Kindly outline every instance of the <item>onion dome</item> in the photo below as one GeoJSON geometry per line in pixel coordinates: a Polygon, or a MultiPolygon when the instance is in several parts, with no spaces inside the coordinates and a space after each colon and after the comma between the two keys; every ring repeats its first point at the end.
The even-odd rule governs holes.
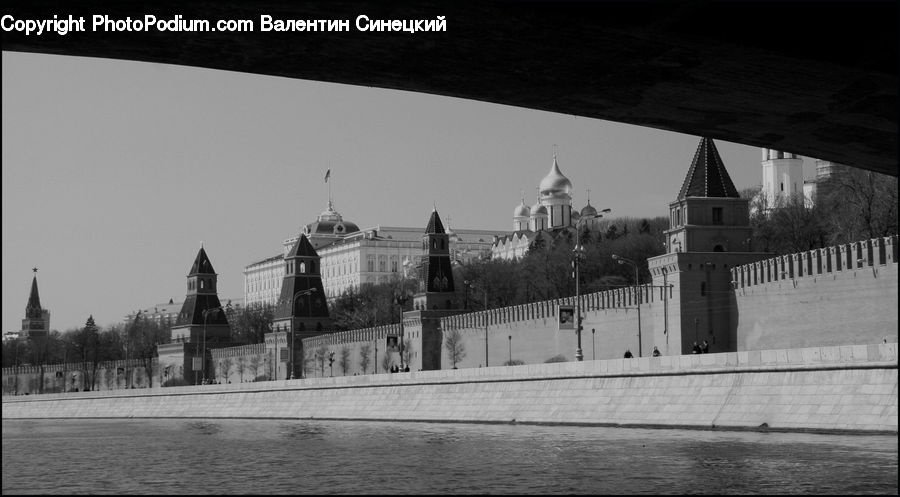
{"type": "Polygon", "coordinates": [[[561,172],[559,168],[556,156],[554,154],[553,163],[550,172],[541,180],[539,188],[541,194],[547,195],[557,193],[564,193],[569,194],[573,189],[571,181],[565,176],[561,172]]]}
{"type": "Polygon", "coordinates": [[[530,208],[525,204],[523,199],[520,204],[520,205],[515,208],[513,215],[515,217],[529,217],[531,213],[530,208]]]}
{"type": "Polygon", "coordinates": [[[589,202],[588,203],[585,207],[581,209],[580,214],[581,217],[596,216],[598,212],[593,206],[591,206],[589,202]]]}
{"type": "Polygon", "coordinates": [[[540,215],[547,216],[548,214],[547,208],[543,205],[539,203],[534,205],[531,209],[531,214],[532,216],[536,216],[540,215]]]}

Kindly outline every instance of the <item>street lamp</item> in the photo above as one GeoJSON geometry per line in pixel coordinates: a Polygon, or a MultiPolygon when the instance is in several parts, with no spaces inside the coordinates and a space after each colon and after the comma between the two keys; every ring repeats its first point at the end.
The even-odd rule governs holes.
{"type": "Polygon", "coordinates": [[[581,341],[582,321],[580,295],[580,264],[586,259],[584,245],[580,243],[580,225],[586,221],[601,218],[603,217],[603,213],[608,213],[612,210],[607,208],[594,215],[582,217],[578,219],[575,224],[576,237],[572,263],[576,285],[575,303],[577,348],[575,354],[575,361],[583,361],[583,354],[581,341]]]}
{"type": "Polygon", "coordinates": [[[399,308],[400,339],[400,371],[404,371],[404,361],[403,357],[404,347],[404,337],[403,308],[408,301],[410,297],[409,293],[404,293],[401,291],[395,292],[394,302],[399,308]]]}
{"type": "Polygon", "coordinates": [[[576,285],[576,292],[575,296],[576,306],[575,310],[576,318],[576,326],[577,346],[575,356],[576,361],[583,361],[583,356],[581,340],[581,331],[582,327],[581,322],[580,293],[580,272],[579,268],[580,264],[585,258],[585,251],[584,246],[577,242],[573,250],[573,263],[576,285]]]}
{"type": "MultiPolygon", "coordinates": [[[[295,379],[294,373],[295,367],[293,359],[295,344],[295,337],[294,335],[295,327],[292,321],[290,326],[291,332],[291,337],[289,354],[290,370],[290,379],[295,379]]],[[[311,295],[317,292],[317,288],[313,287],[306,290],[302,290],[295,293],[292,303],[296,301],[298,297],[311,295]]],[[[307,303],[306,309],[311,309],[311,306],[307,303]]]]}
{"type": "Polygon", "coordinates": [[[511,342],[512,336],[510,335],[508,336],[509,342],[509,360],[508,365],[512,365],[511,350],[511,342]]]}
{"type": "Polygon", "coordinates": [[[596,360],[595,349],[595,328],[592,328],[592,360],[596,360]]]}
{"type": "MultiPolygon", "coordinates": [[[[204,319],[203,335],[202,342],[201,359],[200,364],[201,362],[202,380],[204,383],[206,379],[205,376],[206,369],[205,364],[206,336],[206,332],[208,319],[208,315],[212,313],[221,311],[224,312],[225,310],[223,307],[219,306],[217,307],[210,308],[202,310],[202,315],[204,319]]],[[[196,376],[195,379],[196,382],[196,376]]]]}
{"type": "Polygon", "coordinates": [[[642,295],[638,287],[639,283],[639,278],[638,265],[633,261],[629,259],[613,254],[612,258],[620,264],[628,264],[634,267],[635,273],[635,286],[638,291],[637,309],[638,327],[638,342],[639,357],[642,357],[641,334],[641,322],[640,305],[642,301],[642,295]]]}
{"type": "MultiPolygon", "coordinates": [[[[486,315],[484,321],[485,325],[484,329],[485,333],[485,367],[488,367],[489,358],[488,351],[488,321],[486,315]]],[[[483,286],[484,296],[484,302],[483,311],[487,311],[488,307],[488,297],[487,290],[486,286],[483,286]]],[[[475,287],[474,281],[464,280],[464,286],[466,289],[475,287]]]]}

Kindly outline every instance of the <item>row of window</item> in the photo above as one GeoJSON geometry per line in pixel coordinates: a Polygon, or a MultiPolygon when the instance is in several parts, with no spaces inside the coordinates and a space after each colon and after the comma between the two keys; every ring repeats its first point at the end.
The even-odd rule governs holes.
{"type": "Polygon", "coordinates": [[[199,289],[214,289],[214,283],[212,278],[199,278],[197,279],[192,279],[188,280],[188,290],[193,291],[199,289]]]}
{"type": "MultiPolygon", "coordinates": [[[[670,223],[672,227],[682,226],[688,224],[687,214],[688,210],[687,207],[682,208],[677,206],[671,213],[670,218],[670,223]]],[[[714,225],[724,225],[724,209],[721,207],[712,207],[711,210],[712,215],[711,224],[714,225]]]]}

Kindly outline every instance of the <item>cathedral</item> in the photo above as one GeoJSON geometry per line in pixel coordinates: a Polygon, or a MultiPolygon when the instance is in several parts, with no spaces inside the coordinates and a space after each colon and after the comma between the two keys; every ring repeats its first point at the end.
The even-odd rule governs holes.
{"type": "Polygon", "coordinates": [[[552,237],[564,230],[575,228],[582,218],[587,223],[593,223],[598,215],[597,209],[592,206],[589,198],[586,206],[579,211],[572,207],[573,184],[561,171],[555,153],[550,171],[540,182],[536,203],[530,207],[526,204],[523,196],[519,205],[513,210],[513,232],[496,239],[491,249],[492,258],[509,260],[518,259],[524,256],[533,242],[542,237],[552,237]]]}

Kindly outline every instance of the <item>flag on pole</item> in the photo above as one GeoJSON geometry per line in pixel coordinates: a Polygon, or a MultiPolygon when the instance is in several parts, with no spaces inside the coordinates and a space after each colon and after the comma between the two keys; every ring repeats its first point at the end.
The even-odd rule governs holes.
{"type": "Polygon", "coordinates": [[[329,177],[330,179],[330,169],[331,168],[327,169],[324,179],[327,184],[329,177]]]}

